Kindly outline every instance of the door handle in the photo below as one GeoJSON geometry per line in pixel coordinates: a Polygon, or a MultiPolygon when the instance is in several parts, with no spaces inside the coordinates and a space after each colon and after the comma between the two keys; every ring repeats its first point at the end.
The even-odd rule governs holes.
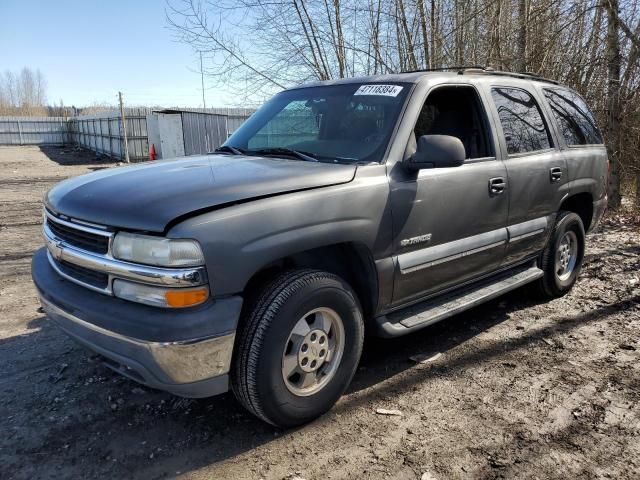
{"type": "Polygon", "coordinates": [[[506,180],[502,177],[496,177],[489,179],[489,191],[490,195],[497,195],[501,194],[505,191],[506,187],[506,180]]]}
{"type": "Polygon", "coordinates": [[[551,183],[559,182],[562,177],[562,169],[559,167],[553,167],[551,168],[550,169],[550,179],[551,183]]]}

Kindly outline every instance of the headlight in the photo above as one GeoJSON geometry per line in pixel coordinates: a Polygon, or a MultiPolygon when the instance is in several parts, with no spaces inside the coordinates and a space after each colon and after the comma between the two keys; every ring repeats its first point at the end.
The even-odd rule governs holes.
{"type": "Polygon", "coordinates": [[[123,299],[158,307],[164,307],[177,308],[193,306],[202,303],[208,298],[209,294],[208,288],[204,286],[193,288],[168,288],[151,286],[118,279],[113,280],[113,292],[115,296],[123,299]]]}
{"type": "Polygon", "coordinates": [[[116,258],[142,264],[167,267],[199,266],[204,264],[204,257],[200,245],[195,240],[181,239],[172,239],[120,232],[115,236],[112,246],[112,255],[116,258]]]}

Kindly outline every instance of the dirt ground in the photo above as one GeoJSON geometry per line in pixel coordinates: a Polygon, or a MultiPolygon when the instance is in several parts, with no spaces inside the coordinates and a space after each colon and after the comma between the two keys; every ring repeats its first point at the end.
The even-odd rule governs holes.
{"type": "Polygon", "coordinates": [[[640,478],[640,229],[630,215],[607,219],[603,227],[589,237],[585,265],[578,284],[568,296],[548,303],[533,300],[525,288],[406,338],[389,341],[367,340],[362,363],[349,391],[331,412],[308,426],[284,432],[265,425],[242,410],[231,394],[204,400],[188,400],[144,388],[111,372],[83,349],[75,345],[41,313],[29,275],[31,253],[40,246],[41,197],[48,188],[63,178],[114,165],[70,148],[0,147],[0,478],[153,478],[176,477],[199,479],[312,479],[601,478],[625,479],[640,478]],[[408,359],[416,354],[431,357],[441,353],[434,361],[420,365],[408,359]],[[385,416],[375,413],[377,408],[399,409],[403,416],[385,416]]]}

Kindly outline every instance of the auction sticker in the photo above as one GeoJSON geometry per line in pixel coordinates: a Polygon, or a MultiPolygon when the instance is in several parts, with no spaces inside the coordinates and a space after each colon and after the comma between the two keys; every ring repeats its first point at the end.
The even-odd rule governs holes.
{"type": "Polygon", "coordinates": [[[358,89],[353,95],[372,95],[385,96],[396,97],[400,93],[403,88],[402,86],[394,85],[373,84],[371,85],[361,85],[358,89]]]}

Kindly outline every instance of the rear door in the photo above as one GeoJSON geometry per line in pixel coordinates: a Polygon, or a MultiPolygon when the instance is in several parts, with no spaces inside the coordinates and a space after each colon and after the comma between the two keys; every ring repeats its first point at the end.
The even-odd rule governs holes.
{"type": "Polygon", "coordinates": [[[536,90],[525,86],[516,86],[500,83],[489,86],[493,113],[497,126],[507,173],[509,207],[507,223],[508,239],[504,264],[511,264],[535,255],[543,248],[555,217],[556,211],[566,193],[567,173],[566,161],[555,138],[555,133],[546,117],[536,90]]]}

